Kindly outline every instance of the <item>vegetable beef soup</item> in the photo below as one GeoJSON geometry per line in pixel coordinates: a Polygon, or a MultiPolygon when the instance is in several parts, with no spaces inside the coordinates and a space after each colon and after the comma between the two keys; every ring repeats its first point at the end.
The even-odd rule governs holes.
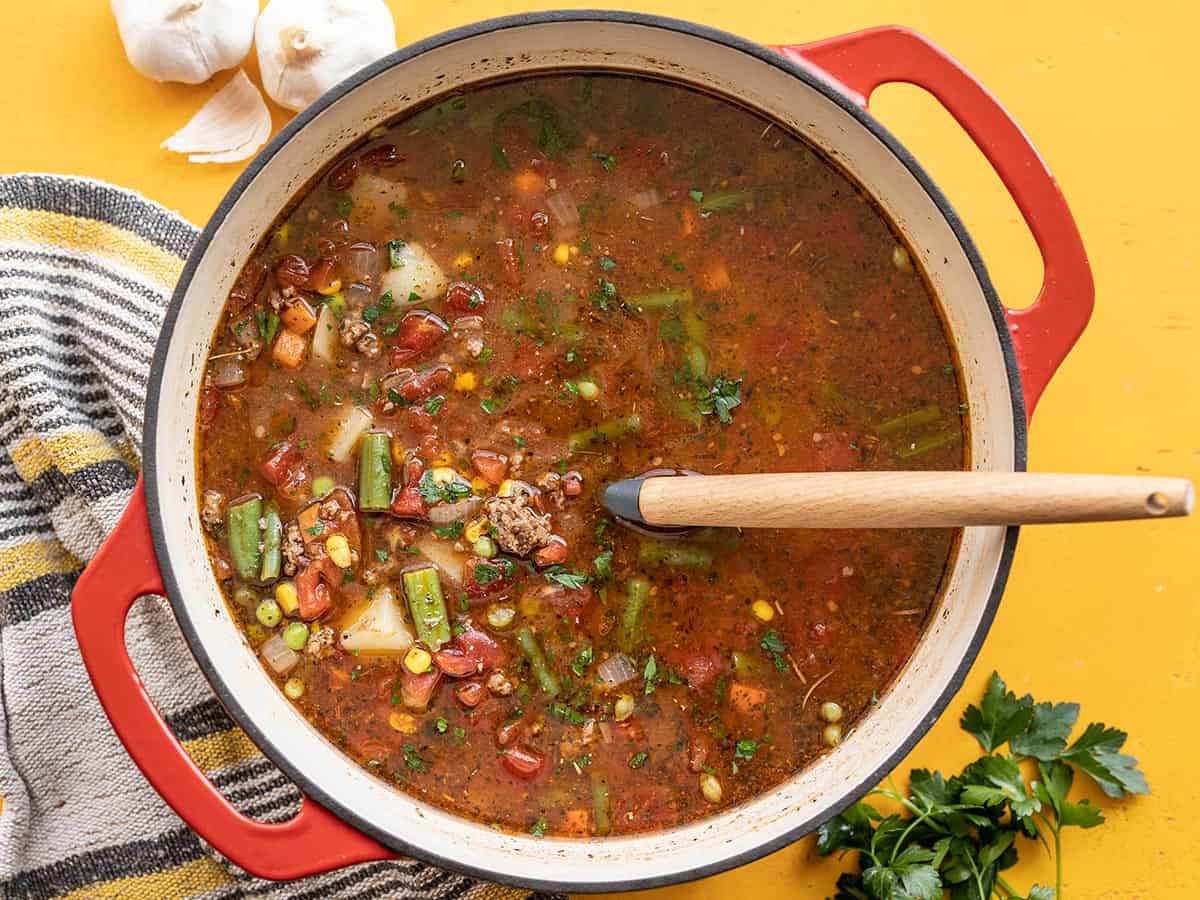
{"type": "Polygon", "coordinates": [[[464,816],[534,835],[610,835],[667,827],[740,803],[787,778],[838,743],[906,661],[930,613],[958,535],[952,530],[835,531],[703,530],[673,541],[651,539],[612,522],[598,501],[603,484],[662,465],[718,473],[963,467],[965,439],[955,360],[929,290],[889,223],[843,174],[803,141],[746,110],[682,87],[619,75],[533,77],[473,90],[380,129],[339,159],[298,198],[239,275],[213,340],[199,413],[200,504],[216,577],[267,672],[306,718],[368,770],[414,796],[464,816]]]}

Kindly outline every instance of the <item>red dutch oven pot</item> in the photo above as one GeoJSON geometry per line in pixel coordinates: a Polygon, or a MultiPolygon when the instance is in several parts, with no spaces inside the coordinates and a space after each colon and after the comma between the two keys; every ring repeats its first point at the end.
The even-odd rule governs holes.
{"type": "Polygon", "coordinates": [[[995,613],[1015,548],[1016,528],[967,528],[928,628],[897,680],[836,749],[776,788],[736,808],[664,832],[598,839],[560,839],[501,833],[405,796],[354,764],[301,717],[266,676],[224,606],[207,561],[198,517],[194,462],[196,406],[208,344],[232,280],[275,216],[320,166],[373,127],[448,92],[486,80],[554,70],[607,69],[682,82],[730,98],[802,134],[845,168],[903,232],[929,278],[960,360],[970,412],[970,456],[974,469],[1023,470],[1027,421],[1047,383],[1087,323],[1093,303],[1092,277],[1076,226],[1055,180],[1026,136],[993,96],[953,59],[917,33],[898,27],[879,28],[808,44],[765,48],[691,23],[634,14],[584,11],[519,16],[472,25],[407,47],[345,81],[293,121],[244,172],[218,209],[192,253],[168,311],[147,392],[144,475],[119,526],[81,576],[72,603],[79,645],[101,703],[129,753],[156,789],[190,826],[231,860],[259,877],[284,880],[405,853],[481,878],[554,890],[595,891],[649,887],[699,878],[755,859],[802,836],[858,798],[900,761],[938,716],[963,681],[995,613]],[[198,662],[233,718],[306,795],[297,816],[281,824],[262,824],[238,813],[186,754],[148,697],[124,646],[124,619],[136,597],[166,593],[198,662]],[[865,109],[875,87],[896,81],[918,85],[936,97],[973,139],[1010,191],[1042,254],[1045,281],[1034,304],[1018,311],[1002,307],[973,245],[946,200],[922,169],[865,109]]]}

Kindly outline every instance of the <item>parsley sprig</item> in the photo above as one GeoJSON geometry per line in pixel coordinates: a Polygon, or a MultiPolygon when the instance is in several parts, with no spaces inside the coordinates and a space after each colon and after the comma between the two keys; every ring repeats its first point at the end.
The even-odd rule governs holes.
{"type": "Polygon", "coordinates": [[[910,773],[907,794],[891,786],[871,792],[901,806],[900,813],[885,815],[867,802],[858,802],[820,828],[817,848],[822,855],[856,850],[860,871],[841,875],[834,900],[942,900],[948,890],[951,900],[987,900],[994,896],[1007,900],[1062,900],[1061,831],[1066,827],[1093,828],[1105,822],[1102,811],[1085,800],[1067,799],[1076,773],[1083,772],[1110,798],[1149,793],[1149,787],[1134,758],[1121,752],[1127,734],[1100,723],[1090,723],[1073,742],[1068,742],[1079,716],[1078,703],[1037,703],[1029,694],[1018,698],[994,672],[980,704],[968,706],[959,725],[979,741],[986,754],[947,780],[940,772],[917,769],[910,773]],[[1056,887],[1034,885],[1027,894],[1018,893],[1000,873],[1017,863],[1017,836],[1053,843],[1056,871],[1056,887]]]}
{"type": "Polygon", "coordinates": [[[742,379],[732,379],[722,375],[717,375],[709,383],[697,378],[696,391],[697,409],[701,415],[716,415],[722,424],[728,424],[733,421],[729,411],[742,404],[741,391],[742,379]]]}

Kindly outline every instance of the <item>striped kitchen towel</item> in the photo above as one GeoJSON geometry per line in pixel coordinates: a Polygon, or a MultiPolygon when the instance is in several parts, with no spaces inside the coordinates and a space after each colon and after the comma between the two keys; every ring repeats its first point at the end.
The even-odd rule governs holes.
{"type": "MultiPolygon", "coordinates": [[[[366,864],[288,884],[261,882],[230,866],[196,837],[150,787],[122,749],[97,701],[77,651],[69,613],[70,592],[81,570],[116,523],[135,483],[139,465],[145,383],[164,308],[197,230],[177,215],[128,191],[87,179],[40,175],[0,176],[0,803],[0,894],[8,900],[52,898],[331,898],[466,897],[478,899],[525,897],[527,892],[483,884],[410,860],[366,864]]],[[[129,649],[148,688],[189,754],[245,814],[280,822],[295,813],[299,793],[233,724],[208,690],[163,599],[146,597],[135,606],[127,627],[129,649]]]]}

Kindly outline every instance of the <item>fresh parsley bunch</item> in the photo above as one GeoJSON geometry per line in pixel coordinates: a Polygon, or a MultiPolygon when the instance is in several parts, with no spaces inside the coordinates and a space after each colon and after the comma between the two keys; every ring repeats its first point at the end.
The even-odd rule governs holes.
{"type": "Polygon", "coordinates": [[[1085,800],[1071,802],[1068,797],[1077,770],[1089,776],[1109,798],[1150,792],[1134,758],[1120,752],[1127,734],[1099,723],[1090,723],[1073,742],[1067,743],[1079,717],[1078,703],[1037,703],[1029,694],[1018,699],[993,672],[980,706],[969,705],[960,721],[961,727],[978,740],[986,754],[948,780],[939,771],[912,770],[906,795],[891,787],[871,791],[900,805],[901,813],[885,815],[867,802],[858,802],[818,830],[818,851],[823,855],[856,850],[861,871],[840,876],[834,900],[942,900],[948,890],[951,900],[1062,900],[1061,830],[1065,827],[1093,828],[1105,822],[1102,811],[1085,800]],[[1056,887],[1034,885],[1026,895],[1011,887],[1000,873],[1017,863],[1017,836],[1039,839],[1056,858],[1056,887]]]}

